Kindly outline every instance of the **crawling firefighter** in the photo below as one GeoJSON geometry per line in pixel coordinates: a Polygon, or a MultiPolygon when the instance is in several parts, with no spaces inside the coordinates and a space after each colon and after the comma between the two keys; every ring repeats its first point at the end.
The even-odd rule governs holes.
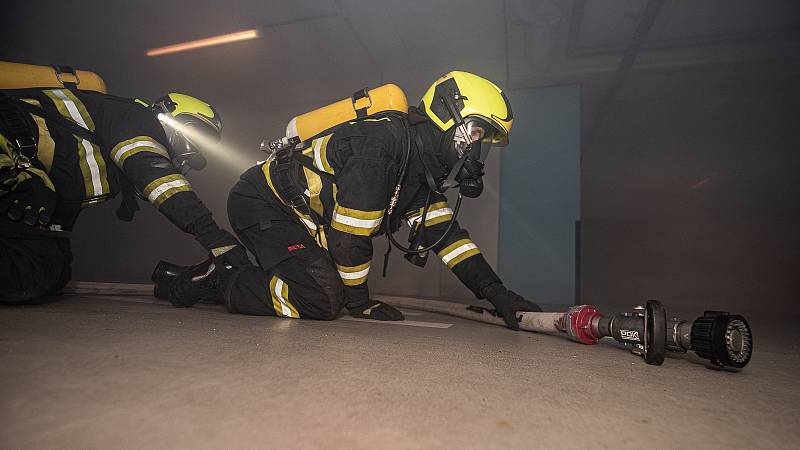
{"type": "Polygon", "coordinates": [[[211,106],[195,98],[181,94],[170,94],[151,104],[105,94],[105,84],[93,73],[73,70],[0,62],[3,74],[0,86],[17,88],[0,90],[0,303],[25,303],[42,301],[62,288],[71,279],[71,245],[64,232],[72,229],[81,209],[104,202],[122,191],[124,200],[117,213],[122,220],[131,220],[136,209],[136,193],[148,200],[175,225],[194,236],[212,255],[219,266],[232,267],[250,263],[244,249],[232,235],[217,225],[182,173],[184,167],[202,168],[205,162],[190,139],[176,129],[163,127],[156,115],[162,114],[185,129],[206,133],[219,139],[221,128],[220,117],[211,106]],[[31,83],[49,88],[20,88],[19,83],[31,83]]]}
{"type": "MultiPolygon", "coordinates": [[[[511,329],[518,329],[518,311],[540,311],[539,307],[506,288],[456,219],[443,194],[446,189],[458,186],[460,196],[477,197],[482,191],[483,162],[491,145],[506,145],[513,120],[511,107],[504,93],[490,81],[467,72],[452,72],[437,80],[427,91],[418,108],[408,108],[402,91],[387,102],[387,111],[380,111],[378,93],[365,92],[352,98],[352,120],[336,126],[304,132],[301,115],[290,123],[286,139],[272,142],[271,159],[246,171],[230,192],[228,210],[230,221],[241,242],[255,255],[261,268],[246,268],[228,272],[216,271],[211,260],[184,270],[162,261],[153,273],[157,286],[175,305],[190,306],[200,299],[218,299],[232,312],[297,318],[334,319],[344,305],[353,317],[381,320],[403,320],[403,314],[392,306],[370,299],[367,281],[373,260],[372,239],[385,231],[390,238],[404,219],[413,230],[410,248],[404,248],[412,262],[422,265],[431,249],[477,297],[489,299],[511,329]]],[[[318,116],[326,116],[332,110],[319,110],[318,116]]]]}

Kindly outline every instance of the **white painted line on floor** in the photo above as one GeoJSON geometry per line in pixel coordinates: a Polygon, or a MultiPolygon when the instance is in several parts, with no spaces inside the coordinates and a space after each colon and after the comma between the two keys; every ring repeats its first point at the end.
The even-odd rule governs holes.
{"type": "Polygon", "coordinates": [[[384,324],[399,325],[421,327],[443,329],[451,328],[454,324],[433,322],[410,321],[406,320],[400,321],[384,321],[369,319],[358,318],[348,317],[343,317],[338,320],[365,322],[384,324]]]}
{"type": "MultiPolygon", "coordinates": [[[[143,297],[120,295],[103,295],[93,294],[86,297],[103,297],[104,300],[111,301],[127,302],[167,306],[173,306],[167,301],[157,299],[153,297],[143,297]]],[[[434,322],[408,321],[409,320],[399,321],[379,321],[371,319],[362,319],[345,316],[340,318],[342,320],[376,322],[399,325],[433,328],[444,329],[450,328],[453,324],[434,322]]],[[[225,310],[222,304],[196,303],[193,308],[216,310],[225,310]]],[[[427,314],[423,312],[408,311],[402,310],[403,314],[409,316],[422,316],[427,314]]]]}

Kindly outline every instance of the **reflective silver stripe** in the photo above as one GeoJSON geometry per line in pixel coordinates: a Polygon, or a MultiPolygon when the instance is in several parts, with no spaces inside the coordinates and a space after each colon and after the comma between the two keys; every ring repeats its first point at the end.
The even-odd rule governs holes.
{"type": "Polygon", "coordinates": [[[290,139],[290,138],[299,136],[298,135],[297,124],[297,118],[295,117],[291,119],[291,120],[287,126],[286,131],[286,137],[290,139]]]}
{"type": "Polygon", "coordinates": [[[276,281],[274,291],[276,297],[279,301],[281,306],[281,311],[285,317],[294,317],[291,310],[282,294],[282,292],[284,285],[284,281],[277,277],[276,281]]]}
{"type": "MultiPolygon", "coordinates": [[[[426,214],[425,221],[427,222],[435,218],[439,217],[453,214],[452,210],[448,207],[446,207],[430,211],[426,214]]],[[[415,217],[409,219],[410,223],[415,224],[421,222],[421,213],[415,217]]]]}
{"type": "Polygon", "coordinates": [[[467,243],[456,248],[451,251],[447,254],[441,257],[441,260],[446,264],[455,258],[468,251],[473,249],[477,249],[477,246],[473,243],[467,243]]]}
{"type": "MultiPolygon", "coordinates": [[[[94,149],[90,142],[81,138],[81,144],[85,151],[86,157],[86,161],[90,171],[93,191],[94,195],[100,195],[104,194],[102,183],[100,177],[100,170],[94,154],[94,149]]],[[[69,113],[72,119],[82,127],[87,130],[89,129],[82,117],[77,107],[72,100],[67,97],[62,90],[53,90],[52,92],[63,102],[69,113]]]]}
{"type": "Polygon", "coordinates": [[[321,148],[324,139],[317,139],[313,141],[314,147],[313,146],[314,159],[314,164],[316,168],[324,172],[325,172],[325,168],[323,165],[321,157],[321,148]]]}
{"type": "Polygon", "coordinates": [[[304,217],[300,217],[301,221],[309,228],[312,230],[316,230],[317,228],[316,224],[311,220],[307,219],[304,217]]]}
{"type": "Polygon", "coordinates": [[[357,272],[345,272],[338,270],[339,274],[342,279],[352,280],[362,278],[367,276],[370,270],[370,267],[357,272]]]}
{"type": "Polygon", "coordinates": [[[185,186],[189,186],[188,180],[183,179],[175,180],[163,183],[152,190],[148,196],[148,200],[152,203],[156,200],[157,197],[162,194],[169,189],[174,188],[185,186]]]}
{"type": "Polygon", "coordinates": [[[432,211],[428,212],[425,219],[426,221],[439,217],[447,215],[453,215],[453,211],[448,207],[444,207],[446,208],[442,208],[432,211]]]}
{"type": "Polygon", "coordinates": [[[349,225],[355,227],[367,229],[372,229],[376,228],[380,225],[382,221],[382,217],[375,219],[360,219],[336,213],[334,217],[334,221],[342,224],[349,225]]]}
{"type": "Polygon", "coordinates": [[[149,140],[142,140],[125,145],[116,150],[112,156],[114,162],[118,165],[120,164],[120,160],[122,159],[133,150],[140,147],[148,147],[153,148],[154,152],[169,159],[169,155],[166,149],[162,145],[157,142],[149,140]]]}

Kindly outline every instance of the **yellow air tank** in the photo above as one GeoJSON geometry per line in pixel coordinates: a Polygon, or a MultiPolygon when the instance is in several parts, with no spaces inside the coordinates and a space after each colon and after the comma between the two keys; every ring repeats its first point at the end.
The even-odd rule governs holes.
{"type": "Polygon", "coordinates": [[[74,83],[78,89],[107,93],[106,85],[103,79],[94,72],[77,70],[72,73],[62,68],[61,73],[51,66],[42,66],[0,61],[0,89],[48,88],[63,88],[65,83],[74,83]]]}
{"type": "Polygon", "coordinates": [[[350,97],[326,106],[298,116],[292,119],[287,126],[286,137],[289,141],[296,137],[300,141],[306,141],[313,138],[338,125],[357,119],[371,116],[380,113],[393,111],[406,114],[408,110],[407,98],[402,90],[394,84],[387,84],[370,90],[364,89],[355,93],[350,97]]]}

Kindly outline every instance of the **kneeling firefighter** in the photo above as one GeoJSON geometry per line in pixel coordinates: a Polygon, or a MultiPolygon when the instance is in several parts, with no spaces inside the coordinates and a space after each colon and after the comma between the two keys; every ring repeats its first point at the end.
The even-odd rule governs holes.
{"type": "MultiPolygon", "coordinates": [[[[541,311],[537,305],[508,290],[455,219],[462,196],[475,197],[481,194],[484,160],[491,145],[506,145],[513,120],[511,107],[504,93],[490,81],[470,73],[453,71],[436,81],[426,92],[418,108],[408,108],[403,92],[393,85],[356,93],[352,98],[316,111],[323,117],[344,102],[353,116],[336,126],[306,124],[311,113],[294,118],[287,129],[287,137],[268,143],[272,153],[267,161],[246,171],[231,191],[228,202],[229,221],[243,244],[254,253],[262,270],[244,267],[229,278],[221,294],[229,312],[299,318],[333,319],[344,305],[353,317],[381,320],[403,320],[403,314],[392,306],[370,299],[367,283],[373,256],[372,238],[385,232],[394,244],[406,252],[409,261],[423,266],[431,249],[478,298],[488,298],[511,329],[518,329],[517,311],[541,311]],[[409,248],[404,248],[391,237],[405,219],[411,230],[409,248]],[[460,196],[453,212],[443,193],[450,187],[458,187],[460,196]]],[[[155,277],[157,284],[173,284],[171,301],[185,306],[204,296],[196,290],[191,292],[192,277],[207,272],[208,264],[193,267],[174,280],[166,276],[155,277]]]]}
{"type": "Polygon", "coordinates": [[[0,88],[0,102],[0,303],[23,303],[41,301],[62,288],[71,277],[71,247],[65,232],[72,229],[82,209],[102,202],[122,192],[123,200],[117,214],[121,220],[131,220],[137,207],[136,195],[147,199],[176,226],[191,234],[225,267],[250,264],[245,251],[234,236],[219,227],[183,175],[185,167],[202,168],[205,162],[192,137],[203,134],[219,140],[222,122],[215,110],[204,102],[188,95],[172,93],[149,105],[139,101],[105,94],[105,84],[95,74],[62,67],[55,68],[0,62],[0,88]]]}

